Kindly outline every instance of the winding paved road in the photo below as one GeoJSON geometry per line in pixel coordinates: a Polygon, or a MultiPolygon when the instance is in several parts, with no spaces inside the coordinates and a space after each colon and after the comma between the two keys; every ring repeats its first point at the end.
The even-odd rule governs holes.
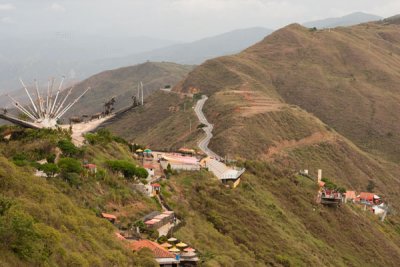
{"type": "Polygon", "coordinates": [[[216,159],[220,159],[222,158],[210,149],[208,147],[210,141],[213,136],[212,132],[213,128],[213,125],[208,122],[202,110],[204,105],[208,98],[207,96],[203,95],[201,99],[197,102],[194,110],[199,120],[202,124],[206,125],[206,127],[202,127],[206,134],[206,137],[199,142],[198,145],[199,147],[207,156],[212,157],[216,159]]]}

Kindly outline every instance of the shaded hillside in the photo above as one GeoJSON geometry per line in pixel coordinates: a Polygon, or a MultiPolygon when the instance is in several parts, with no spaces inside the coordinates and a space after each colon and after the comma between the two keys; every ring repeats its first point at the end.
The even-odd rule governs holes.
{"type": "Polygon", "coordinates": [[[133,109],[124,113],[103,126],[115,134],[135,143],[146,145],[152,148],[162,149],[166,150],[171,149],[178,149],[183,146],[190,146],[196,150],[196,140],[202,135],[202,130],[197,128],[199,124],[198,120],[194,113],[192,108],[195,102],[193,99],[180,96],[179,94],[159,91],[148,97],[144,106],[133,109]]]}
{"type": "Polygon", "coordinates": [[[144,85],[144,94],[146,98],[153,92],[168,85],[173,86],[187,74],[192,68],[192,66],[164,62],[160,63],[152,62],[148,62],[139,65],[113,70],[103,72],[93,76],[75,86],[71,99],[78,96],[88,87],[92,88],[63,118],[67,118],[73,115],[93,114],[97,112],[102,112],[104,103],[114,97],[116,97],[115,111],[132,104],[132,96],[137,95],[137,86],[138,82],[142,81],[144,85]]]}

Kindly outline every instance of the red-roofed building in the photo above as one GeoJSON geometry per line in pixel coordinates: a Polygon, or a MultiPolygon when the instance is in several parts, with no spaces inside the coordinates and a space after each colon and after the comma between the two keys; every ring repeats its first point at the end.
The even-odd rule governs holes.
{"type": "Polygon", "coordinates": [[[106,219],[110,221],[110,222],[114,224],[117,219],[118,218],[114,215],[105,213],[101,213],[101,216],[106,219]]]}
{"type": "Polygon", "coordinates": [[[146,248],[150,249],[152,251],[156,261],[161,265],[159,266],[176,266],[179,262],[180,261],[176,259],[176,256],[157,243],[153,242],[149,240],[141,240],[137,241],[133,241],[133,242],[129,244],[129,248],[135,251],[142,250],[140,249],[146,248]]]}
{"type": "Polygon", "coordinates": [[[381,198],[374,193],[365,192],[361,192],[359,198],[360,202],[364,203],[368,203],[372,204],[374,203],[378,203],[380,199],[381,198]]]}

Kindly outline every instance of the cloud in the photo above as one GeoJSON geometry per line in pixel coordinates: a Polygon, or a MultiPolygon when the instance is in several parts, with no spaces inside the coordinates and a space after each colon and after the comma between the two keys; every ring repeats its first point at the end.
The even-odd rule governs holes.
{"type": "Polygon", "coordinates": [[[16,8],[14,5],[10,4],[0,4],[0,11],[4,11],[17,9],[16,8]]]}
{"type": "Polygon", "coordinates": [[[52,5],[51,3],[50,9],[54,11],[61,12],[62,12],[66,11],[65,7],[62,5],[58,3],[53,3],[52,5]]]}

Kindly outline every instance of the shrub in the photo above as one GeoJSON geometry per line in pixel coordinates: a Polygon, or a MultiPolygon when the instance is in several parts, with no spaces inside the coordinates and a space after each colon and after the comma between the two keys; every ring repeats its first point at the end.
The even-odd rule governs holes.
{"type": "Polygon", "coordinates": [[[9,198],[3,195],[0,195],[0,216],[2,216],[9,210],[12,205],[12,200],[9,198]]]}
{"type": "Polygon", "coordinates": [[[369,180],[368,183],[367,187],[366,188],[367,192],[373,193],[372,192],[374,191],[375,187],[376,186],[374,181],[373,180],[369,180]]]}
{"type": "Polygon", "coordinates": [[[110,169],[114,172],[119,172],[123,174],[125,178],[130,179],[134,177],[143,178],[147,178],[148,174],[148,173],[144,168],[138,167],[137,167],[132,163],[128,161],[124,160],[116,160],[112,161],[107,161],[107,164],[110,169]]]}
{"type": "Polygon", "coordinates": [[[63,158],[59,160],[58,165],[61,170],[62,173],[81,173],[83,169],[81,163],[77,160],[73,158],[63,158]]]}
{"type": "Polygon", "coordinates": [[[135,175],[136,177],[144,179],[148,177],[149,174],[148,174],[147,170],[141,167],[137,167],[135,170],[135,175]]]}
{"type": "Polygon", "coordinates": [[[42,165],[40,165],[38,169],[44,172],[47,176],[48,177],[53,177],[58,173],[60,172],[60,169],[56,164],[52,163],[46,163],[42,165]]]}
{"type": "Polygon", "coordinates": [[[70,173],[65,173],[64,172],[63,177],[69,184],[71,186],[77,187],[77,188],[82,184],[80,175],[76,173],[72,172],[68,172],[70,173]]]}
{"type": "Polygon", "coordinates": [[[46,157],[46,161],[49,163],[55,163],[56,155],[54,154],[50,154],[46,157]]]}
{"type": "Polygon", "coordinates": [[[197,129],[201,129],[207,126],[203,123],[200,123],[197,127],[197,129]]]}
{"type": "Polygon", "coordinates": [[[30,215],[23,211],[16,209],[10,209],[1,216],[0,217],[0,242],[3,246],[12,250],[19,258],[27,261],[36,263],[45,262],[53,252],[54,246],[58,238],[54,236],[54,232],[48,231],[47,227],[42,227],[34,221],[34,220],[30,215]]]}
{"type": "Polygon", "coordinates": [[[95,133],[89,133],[85,135],[85,139],[86,139],[88,143],[93,145],[96,144],[107,144],[113,141],[114,139],[114,138],[109,130],[105,129],[101,129],[95,133]]]}
{"type": "Polygon", "coordinates": [[[57,145],[61,150],[65,156],[70,157],[75,157],[80,155],[81,154],[81,150],[78,148],[69,140],[63,139],[65,140],[60,140],[57,145]]]}

